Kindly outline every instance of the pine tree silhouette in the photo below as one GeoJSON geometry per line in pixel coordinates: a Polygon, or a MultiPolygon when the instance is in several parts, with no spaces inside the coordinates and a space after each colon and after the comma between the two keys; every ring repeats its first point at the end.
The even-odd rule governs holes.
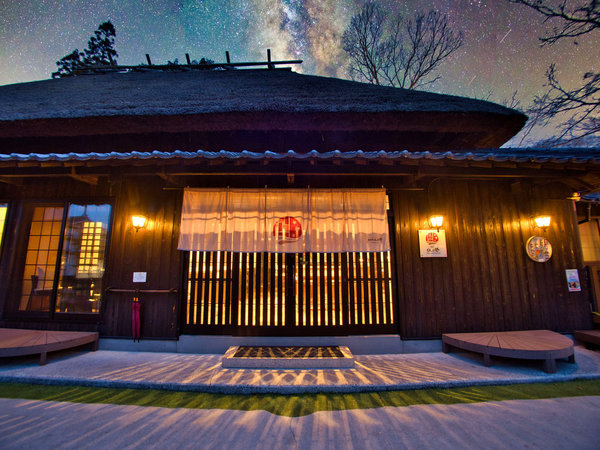
{"type": "Polygon", "coordinates": [[[52,78],[65,77],[76,75],[77,70],[89,65],[95,65],[99,64],[112,65],[116,64],[118,54],[114,48],[116,32],[112,23],[108,21],[101,24],[88,41],[88,47],[82,53],[77,49],[57,61],[58,71],[52,73],[52,78]]]}

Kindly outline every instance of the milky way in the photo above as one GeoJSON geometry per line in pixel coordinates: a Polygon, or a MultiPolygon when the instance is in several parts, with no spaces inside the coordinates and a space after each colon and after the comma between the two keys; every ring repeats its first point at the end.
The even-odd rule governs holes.
{"type": "MultiPolygon", "coordinates": [[[[144,62],[146,52],[151,55],[153,62],[184,61],[186,52],[194,59],[205,57],[218,61],[225,61],[225,51],[229,51],[234,61],[265,60],[268,47],[275,59],[303,59],[304,63],[294,69],[300,72],[328,76],[346,77],[347,62],[340,41],[350,19],[360,8],[362,0],[101,0],[95,2],[78,0],[0,0],[0,84],[46,79],[56,69],[55,61],[76,48],[85,49],[89,37],[101,22],[110,19],[117,29],[116,46],[121,64],[138,64],[144,62]]],[[[510,97],[515,90],[523,106],[528,106],[534,95],[543,93],[544,74],[551,63],[557,63],[559,79],[569,87],[578,83],[585,72],[599,65],[600,51],[597,34],[540,48],[538,38],[551,28],[553,23],[542,23],[540,16],[526,8],[509,4],[504,0],[435,0],[431,2],[382,0],[382,4],[393,14],[412,15],[417,8],[434,8],[447,15],[454,27],[464,34],[464,46],[441,66],[440,79],[427,89],[433,91],[501,101],[510,97]]]]}

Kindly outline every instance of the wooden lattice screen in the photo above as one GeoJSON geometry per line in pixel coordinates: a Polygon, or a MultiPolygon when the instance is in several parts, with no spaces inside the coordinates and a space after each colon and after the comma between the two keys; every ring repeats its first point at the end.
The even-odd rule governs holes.
{"type": "Polygon", "coordinates": [[[386,333],[396,330],[390,259],[390,253],[316,253],[296,254],[262,253],[200,252],[189,252],[185,282],[186,287],[184,332],[195,333],[266,335],[287,335],[353,333],[386,333]]]}

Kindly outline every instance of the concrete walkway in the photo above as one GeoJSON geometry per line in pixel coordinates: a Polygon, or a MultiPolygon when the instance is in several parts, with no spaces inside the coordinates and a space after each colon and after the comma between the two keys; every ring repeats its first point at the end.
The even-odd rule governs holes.
{"type": "Polygon", "coordinates": [[[600,378],[600,352],[587,350],[576,346],[576,364],[560,360],[557,364],[557,374],[548,374],[543,371],[541,362],[494,358],[492,367],[484,367],[481,355],[469,353],[430,353],[383,355],[357,355],[355,369],[284,370],[222,369],[220,362],[221,355],[107,351],[87,352],[64,352],[49,355],[47,366],[39,366],[37,357],[0,360],[0,382],[24,382],[42,384],[62,384],[130,388],[150,388],[183,391],[195,391],[221,393],[273,393],[358,392],[480,385],[542,382],[600,378]]]}

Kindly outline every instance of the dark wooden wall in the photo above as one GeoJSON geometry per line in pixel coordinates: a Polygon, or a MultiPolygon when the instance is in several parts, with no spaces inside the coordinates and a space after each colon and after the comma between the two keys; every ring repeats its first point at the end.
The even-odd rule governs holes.
{"type": "MultiPolygon", "coordinates": [[[[147,177],[125,178],[115,177],[110,180],[102,177],[96,186],[65,178],[57,179],[49,178],[30,182],[19,186],[3,185],[0,195],[10,200],[11,204],[2,256],[0,303],[2,318],[0,326],[62,330],[99,330],[102,336],[131,337],[131,309],[132,293],[112,293],[105,288],[157,290],[179,289],[181,277],[181,252],[176,250],[182,194],[182,190],[162,190],[165,182],[158,177],[147,177]],[[26,246],[28,225],[23,222],[20,213],[24,202],[49,202],[56,201],[106,201],[113,204],[113,218],[100,315],[55,318],[47,313],[35,316],[17,311],[18,296],[20,288],[23,250],[26,246]],[[146,228],[136,232],[131,223],[132,213],[143,213],[149,220],[146,228]],[[134,285],[132,281],[133,271],[147,272],[147,282],[134,285]]],[[[178,337],[178,322],[179,294],[155,294],[140,294],[142,305],[142,337],[173,338],[178,337]]]]}
{"type": "MultiPolygon", "coordinates": [[[[162,190],[164,183],[159,177],[149,179],[135,178],[125,178],[116,190],[116,200],[106,282],[107,287],[118,289],[161,290],[179,289],[182,276],[182,254],[177,249],[177,244],[182,194],[182,190],[162,190]],[[131,223],[131,216],[136,213],[145,215],[148,219],[147,226],[136,232],[131,223]],[[132,283],[133,272],[147,272],[147,283],[132,283]]],[[[177,338],[179,329],[178,313],[180,293],[141,293],[140,298],[142,305],[141,322],[142,336],[148,338],[177,338]]],[[[112,292],[108,291],[105,295],[102,316],[101,334],[105,336],[131,336],[131,305],[133,294],[112,292]]]]}
{"type": "Polygon", "coordinates": [[[591,326],[590,297],[587,277],[582,261],[573,205],[558,187],[522,185],[498,182],[452,181],[437,180],[432,182],[426,192],[393,192],[393,202],[395,223],[397,294],[401,336],[405,338],[439,337],[442,333],[534,329],[548,329],[567,332],[591,326]],[[444,214],[448,258],[419,258],[418,229],[427,229],[426,220],[432,212],[444,214]],[[533,235],[547,236],[553,247],[553,255],[547,263],[538,263],[529,259],[525,250],[526,240],[533,235]],[[565,270],[577,268],[584,291],[568,293],[565,270]],[[537,210],[552,214],[552,223],[547,232],[535,227],[532,217],[537,210]]]}
{"type": "MultiPolygon", "coordinates": [[[[567,193],[557,186],[517,184],[506,182],[436,180],[424,191],[393,191],[396,291],[399,331],[403,338],[437,337],[446,332],[535,329],[542,328],[568,332],[580,328],[591,327],[589,282],[582,263],[573,203],[564,199],[567,193]],[[432,211],[445,215],[448,258],[419,258],[417,230],[427,228],[425,222],[432,211]],[[545,235],[553,245],[553,257],[546,263],[535,263],[526,256],[525,242],[533,234],[545,235]],[[582,293],[568,293],[564,269],[578,269],[583,289],[582,293]],[[553,221],[547,232],[535,228],[531,217],[537,210],[551,213],[553,221]]],[[[167,290],[181,288],[183,255],[177,248],[182,190],[163,190],[166,182],[158,177],[117,177],[94,186],[71,180],[58,183],[50,179],[17,187],[3,187],[3,197],[11,199],[11,212],[4,243],[1,280],[3,287],[10,286],[11,280],[19,280],[14,260],[25,242],[18,243],[20,201],[63,199],[96,201],[100,198],[110,199],[114,204],[105,286],[120,289],[167,290]],[[129,220],[135,212],[149,217],[148,227],[136,232],[129,220]],[[147,272],[147,283],[133,285],[132,272],[147,272]]],[[[131,337],[131,293],[105,292],[100,315],[89,321],[57,323],[17,317],[7,321],[15,302],[10,289],[0,291],[0,302],[4,305],[2,325],[59,329],[99,329],[103,336],[131,337]]],[[[173,294],[163,293],[142,294],[142,337],[175,338],[179,335],[179,311],[182,293],[173,294]]]]}

